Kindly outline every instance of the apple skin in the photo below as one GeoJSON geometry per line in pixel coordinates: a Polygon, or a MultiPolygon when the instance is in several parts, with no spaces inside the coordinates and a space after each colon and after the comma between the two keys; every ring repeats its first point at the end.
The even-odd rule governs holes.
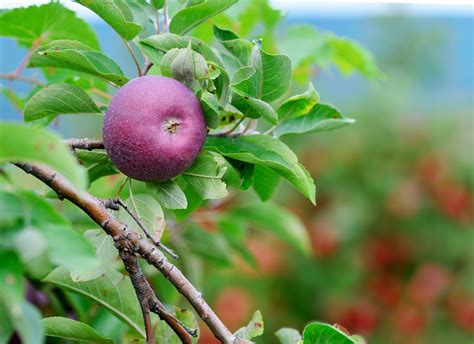
{"type": "Polygon", "coordinates": [[[110,158],[120,171],[131,178],[144,181],[158,181],[170,179],[190,167],[200,152],[204,143],[207,132],[207,127],[199,101],[192,91],[176,80],[161,76],[144,76],[132,80],[118,90],[111,101],[105,115],[103,131],[104,146],[110,158]]]}

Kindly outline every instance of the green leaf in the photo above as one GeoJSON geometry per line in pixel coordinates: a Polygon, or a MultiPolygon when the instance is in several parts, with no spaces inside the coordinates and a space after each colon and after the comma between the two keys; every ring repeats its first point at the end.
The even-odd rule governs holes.
{"type": "Polygon", "coordinates": [[[70,278],[69,271],[63,267],[59,267],[50,273],[43,281],[54,285],[62,289],[76,293],[86,297],[96,302],[107,309],[113,314],[133,329],[145,339],[141,310],[138,302],[131,282],[129,278],[125,278],[121,273],[113,270],[109,271],[104,275],[96,279],[85,282],[75,282],[70,278]]]}
{"type": "Polygon", "coordinates": [[[258,88],[257,97],[266,102],[270,102],[279,98],[285,94],[289,87],[291,82],[291,73],[292,69],[291,64],[291,60],[285,55],[275,55],[267,53],[261,50],[258,43],[253,48],[249,61],[249,65],[253,66],[256,70],[256,76],[258,88]]]}
{"type": "Polygon", "coordinates": [[[88,239],[92,244],[95,250],[95,255],[100,261],[100,267],[98,272],[95,277],[97,277],[108,271],[113,265],[118,256],[118,253],[114,245],[113,239],[108,235],[101,229],[93,229],[85,232],[84,237],[88,239]]]}
{"type": "Polygon", "coordinates": [[[278,121],[278,115],[269,104],[259,99],[255,98],[258,92],[258,82],[256,76],[256,72],[255,68],[248,66],[242,67],[238,70],[236,72],[230,86],[233,92],[232,105],[233,105],[248,117],[253,118],[258,118],[262,117],[272,124],[276,125],[278,121]]]}
{"type": "Polygon", "coordinates": [[[29,47],[40,42],[44,44],[54,40],[63,39],[70,39],[79,41],[95,49],[99,49],[99,45],[95,34],[91,27],[83,20],[76,17],[75,12],[68,9],[56,2],[37,6],[32,6],[24,8],[18,8],[7,11],[0,15],[0,36],[6,36],[15,38],[19,44],[24,46],[29,47]]]}
{"type": "Polygon", "coordinates": [[[64,68],[78,71],[93,75],[112,82],[120,86],[125,84],[128,80],[123,74],[122,70],[115,62],[105,55],[92,49],[85,45],[77,41],[67,40],[57,40],[40,47],[33,52],[29,60],[28,67],[53,67],[64,68]]]}
{"type": "Polygon", "coordinates": [[[101,0],[76,0],[81,4],[90,9],[98,15],[105,21],[123,38],[128,41],[133,39],[141,31],[142,27],[139,25],[133,22],[133,14],[126,1],[122,0],[109,0],[105,1],[101,0]]]}
{"type": "Polygon", "coordinates": [[[233,138],[225,137],[208,137],[205,144],[206,149],[217,152],[227,157],[246,162],[267,167],[272,169],[286,179],[299,191],[315,204],[315,188],[314,183],[311,177],[301,164],[299,164],[296,156],[286,145],[277,139],[267,135],[247,135],[233,138]]]}
{"type": "Polygon", "coordinates": [[[293,96],[289,98],[282,104],[280,106],[277,111],[280,119],[289,119],[300,116],[306,114],[318,103],[320,98],[313,85],[310,83],[307,91],[302,94],[293,96]]]}
{"type": "Polygon", "coordinates": [[[200,101],[201,107],[204,113],[206,120],[207,126],[210,128],[217,128],[219,124],[219,116],[220,110],[218,102],[215,95],[209,92],[205,91],[201,93],[200,101]]]}
{"type": "Polygon", "coordinates": [[[10,123],[0,123],[0,136],[2,140],[0,147],[0,162],[25,162],[45,164],[64,176],[73,184],[82,189],[86,188],[87,182],[87,178],[84,168],[78,164],[70,151],[55,134],[43,129],[10,123]]]}
{"type": "Polygon", "coordinates": [[[278,115],[275,111],[271,106],[271,105],[259,99],[250,97],[246,95],[240,91],[232,87],[233,92],[232,104],[246,116],[252,118],[258,118],[262,117],[270,123],[276,125],[278,122],[278,115]]]}
{"type": "Polygon", "coordinates": [[[183,178],[194,188],[203,199],[218,199],[227,196],[226,184],[221,180],[226,171],[226,169],[218,158],[206,155],[199,156],[191,167],[182,173],[183,178]]]}
{"type": "Polygon", "coordinates": [[[71,227],[67,226],[57,226],[45,225],[37,230],[45,237],[48,247],[48,253],[51,261],[57,265],[66,267],[70,271],[73,282],[90,280],[98,276],[93,272],[98,270],[100,262],[95,255],[93,247],[89,241],[71,227]]]}
{"type": "Polygon", "coordinates": [[[200,0],[192,2],[192,5],[185,8],[176,13],[172,19],[169,28],[170,32],[181,35],[186,33],[203,22],[225,10],[233,4],[237,2],[237,0],[200,0]]]}
{"type": "Polygon", "coordinates": [[[230,85],[236,91],[243,96],[245,95],[251,97],[256,97],[258,92],[258,88],[257,79],[255,73],[256,73],[256,69],[250,66],[246,66],[238,69],[234,75],[230,85]]]}
{"type": "Polygon", "coordinates": [[[0,248],[0,260],[2,263],[0,266],[0,308],[2,303],[14,312],[16,311],[20,311],[22,305],[24,301],[25,287],[25,281],[23,275],[23,266],[17,254],[12,250],[0,248]]]}
{"type": "Polygon", "coordinates": [[[186,209],[188,205],[187,201],[186,196],[179,186],[175,181],[171,180],[151,183],[147,183],[148,186],[153,189],[156,193],[157,198],[160,204],[164,207],[170,209],[186,209]]]}
{"type": "Polygon", "coordinates": [[[247,40],[241,38],[233,32],[229,30],[222,29],[215,25],[213,25],[213,29],[214,35],[221,43],[225,47],[227,51],[235,57],[240,63],[240,65],[244,66],[248,63],[250,55],[252,51],[253,47],[252,43],[247,40]]]}
{"type": "Polygon", "coordinates": [[[280,344],[298,344],[301,340],[302,339],[301,335],[297,330],[290,328],[280,328],[275,334],[278,338],[280,342],[280,344]]]}
{"type": "Polygon", "coordinates": [[[70,84],[63,83],[61,84],[56,84],[45,87],[33,96],[28,102],[24,111],[24,118],[26,122],[32,121],[44,117],[55,117],[61,114],[100,114],[101,112],[89,96],[80,88],[70,84]]]}
{"type": "Polygon", "coordinates": [[[307,325],[303,332],[303,343],[306,344],[320,343],[323,344],[353,344],[356,342],[353,340],[343,332],[328,324],[315,322],[307,325]]]}
{"type": "MultiPolygon", "coordinates": [[[[150,195],[146,194],[140,194],[126,200],[125,203],[131,212],[135,213],[149,233],[150,233],[155,240],[160,241],[162,235],[165,227],[165,221],[163,211],[160,205],[156,199],[150,195]],[[136,209],[133,203],[135,203],[136,209]]],[[[119,214],[119,219],[130,228],[145,237],[145,235],[139,226],[129,214],[124,209],[120,209],[119,214]]]]}
{"type": "Polygon", "coordinates": [[[310,252],[310,239],[303,223],[293,214],[284,208],[270,203],[261,203],[249,206],[241,207],[232,210],[232,214],[255,225],[267,230],[273,233],[281,239],[293,246],[303,253],[308,255],[310,252]]]}
{"type": "Polygon", "coordinates": [[[119,170],[115,166],[110,159],[108,155],[105,151],[95,150],[93,151],[77,150],[76,156],[87,168],[90,183],[102,177],[111,175],[118,174],[119,170]]]}
{"type": "Polygon", "coordinates": [[[48,317],[41,320],[44,327],[46,336],[53,337],[62,338],[66,340],[89,342],[90,343],[99,343],[112,344],[115,342],[111,339],[105,338],[88,325],[75,320],[63,317],[48,317]]]}
{"type": "Polygon", "coordinates": [[[306,134],[332,130],[355,123],[355,119],[346,118],[335,108],[327,104],[319,103],[311,109],[309,113],[303,116],[301,116],[285,121],[276,127],[275,131],[275,135],[279,137],[292,134],[306,134]]]}
{"type": "Polygon", "coordinates": [[[281,178],[276,172],[271,169],[261,165],[255,167],[253,179],[253,187],[255,191],[262,201],[266,201],[270,199],[278,186],[281,178]]]}
{"type": "MultiPolygon", "coordinates": [[[[172,49],[177,48],[186,48],[191,41],[191,48],[196,52],[204,56],[205,59],[214,63],[219,64],[219,60],[215,54],[209,46],[204,42],[194,37],[183,37],[175,34],[169,33],[162,33],[164,34],[154,35],[150,36],[139,41],[139,46],[153,48],[155,52],[154,56],[157,56],[159,54],[163,54],[172,49]]],[[[158,58],[161,60],[161,57],[158,58]]]]}
{"type": "Polygon", "coordinates": [[[264,324],[261,313],[257,310],[254,314],[251,320],[246,327],[240,328],[240,329],[236,331],[235,335],[239,337],[240,338],[247,339],[249,340],[262,335],[264,331],[264,324]]]}

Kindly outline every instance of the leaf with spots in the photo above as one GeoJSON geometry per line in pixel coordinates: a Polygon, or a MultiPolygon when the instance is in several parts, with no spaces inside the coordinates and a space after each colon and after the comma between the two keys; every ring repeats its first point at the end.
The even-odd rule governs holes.
{"type": "Polygon", "coordinates": [[[247,339],[249,340],[262,335],[264,331],[264,324],[263,319],[261,313],[257,310],[254,314],[252,318],[246,327],[243,327],[236,331],[235,335],[239,337],[240,338],[247,339]]]}
{"type": "Polygon", "coordinates": [[[25,122],[29,122],[35,120],[46,117],[53,118],[62,114],[101,114],[100,110],[86,93],[80,87],[65,83],[55,84],[45,87],[35,94],[28,102],[24,111],[24,116],[25,122]]]}
{"type": "MultiPolygon", "coordinates": [[[[127,199],[125,203],[131,212],[132,212],[139,218],[146,229],[152,235],[155,240],[159,241],[163,233],[165,226],[164,214],[159,202],[152,196],[147,194],[139,194],[127,199]]],[[[119,219],[133,230],[145,236],[138,224],[134,220],[123,208],[119,212],[119,219]]]]}
{"type": "Polygon", "coordinates": [[[0,123],[0,136],[2,140],[0,147],[0,162],[25,162],[45,164],[68,179],[72,183],[81,189],[85,188],[88,182],[85,170],[77,161],[73,156],[71,151],[61,140],[57,135],[45,129],[11,123],[0,123]]]}

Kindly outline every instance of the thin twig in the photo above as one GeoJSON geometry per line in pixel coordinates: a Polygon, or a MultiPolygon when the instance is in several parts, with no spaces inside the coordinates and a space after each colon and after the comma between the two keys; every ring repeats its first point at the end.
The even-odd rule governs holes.
{"type": "MultiPolygon", "coordinates": [[[[178,259],[180,257],[176,254],[170,249],[159,241],[153,238],[153,237],[149,232],[144,226],[141,221],[141,219],[137,217],[123,201],[119,198],[117,198],[116,201],[132,218],[134,221],[140,228],[148,239],[156,246],[161,250],[169,255],[174,259],[178,259]]],[[[132,205],[133,203],[133,198],[132,200],[132,205]]]]}
{"type": "Polygon", "coordinates": [[[93,220],[108,234],[113,237],[123,237],[127,239],[117,243],[126,243],[128,248],[135,252],[160,271],[190,303],[200,317],[207,325],[217,339],[226,344],[243,344],[249,342],[233,335],[217,316],[203,298],[202,295],[191,283],[175,265],[171,264],[161,252],[151,243],[147,240],[140,238],[139,234],[132,231],[126,226],[109,213],[100,201],[85,191],[79,191],[65,178],[48,167],[30,164],[20,163],[15,163],[15,165],[27,173],[35,177],[47,185],[55,191],[60,199],[67,199],[81,209],[93,220]]]}
{"type": "Polygon", "coordinates": [[[39,80],[32,78],[19,75],[15,75],[14,73],[0,73],[0,79],[4,79],[12,81],[12,80],[19,81],[35,85],[42,86],[47,86],[47,84],[39,80]]]}
{"type": "Polygon", "coordinates": [[[139,77],[143,75],[142,72],[141,68],[136,56],[131,47],[128,41],[124,39],[125,40],[123,40],[134,62],[136,66],[138,74],[139,77]]]}
{"type": "Polygon", "coordinates": [[[44,40],[44,38],[42,35],[36,39],[28,50],[24,57],[18,66],[15,70],[13,74],[19,77],[26,66],[31,56],[31,55],[36,48],[39,47],[44,40]]]}
{"type": "Polygon", "coordinates": [[[168,31],[169,33],[169,23],[170,25],[168,11],[167,0],[165,0],[164,3],[163,7],[164,15],[164,26],[163,31],[167,33],[168,31]]]}
{"type": "Polygon", "coordinates": [[[160,34],[160,15],[159,10],[156,10],[156,30],[157,34],[160,34]]]}

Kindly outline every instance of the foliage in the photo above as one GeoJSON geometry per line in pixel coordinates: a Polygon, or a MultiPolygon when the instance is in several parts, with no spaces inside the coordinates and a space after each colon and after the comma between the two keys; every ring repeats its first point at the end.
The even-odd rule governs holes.
{"type": "MultiPolygon", "coordinates": [[[[319,50],[309,50],[305,58],[294,60],[279,52],[273,32],[282,16],[264,0],[242,4],[234,14],[223,14],[236,0],[217,0],[178,2],[113,0],[104,2],[80,0],[82,4],[97,14],[123,39],[137,65],[138,73],[160,74],[180,80],[199,97],[210,131],[204,150],[191,167],[174,179],[157,183],[130,182],[130,188],[122,188],[124,180],[104,151],[71,150],[45,126],[65,115],[103,114],[113,93],[133,76],[125,75],[120,66],[101,50],[93,30],[71,11],[56,3],[11,10],[0,13],[0,35],[10,37],[29,50],[26,59],[11,78],[19,78],[23,67],[39,68],[44,77],[28,95],[16,95],[10,91],[5,93],[23,112],[25,124],[0,123],[0,163],[5,164],[0,177],[0,255],[3,262],[0,272],[0,338],[3,343],[15,332],[26,343],[41,343],[44,336],[100,343],[129,340],[144,340],[144,324],[132,284],[117,264],[112,241],[82,214],[58,202],[35,185],[35,194],[11,180],[21,178],[8,162],[30,162],[45,165],[64,176],[77,188],[88,191],[97,197],[123,197],[126,205],[140,218],[155,240],[162,240],[178,251],[189,250],[193,255],[177,263],[192,274],[195,266],[232,266],[236,254],[252,266],[256,261],[245,244],[250,228],[273,235],[305,255],[310,253],[310,242],[304,224],[292,213],[270,201],[282,178],[314,204],[316,200],[315,182],[290,147],[280,140],[281,136],[322,132],[353,123],[333,107],[319,102],[320,96],[306,75],[302,78],[298,71],[302,64],[334,64],[345,74],[358,71],[367,76],[377,75],[377,69],[369,53],[353,42],[325,33],[321,49],[327,51],[324,62],[319,61],[319,50]],[[264,201],[231,206],[225,213],[219,211],[232,196],[251,189],[264,201]],[[305,93],[292,85],[292,80],[308,84],[305,93]],[[217,226],[211,235],[209,225],[217,226]],[[135,57],[139,50],[144,56],[135,57]]],[[[306,344],[337,333],[342,343],[354,342],[331,326],[321,324],[308,326],[301,337],[306,344]]],[[[237,335],[250,340],[263,334],[262,314],[257,311],[248,326],[237,331],[237,335]]],[[[170,343],[178,340],[175,334],[155,317],[156,333],[170,343]]],[[[176,309],[175,316],[188,326],[198,326],[191,311],[176,309]]],[[[137,232],[142,232],[127,212],[120,210],[119,218],[137,232]]],[[[282,329],[278,334],[283,343],[289,343],[300,334],[282,329]]],[[[169,290],[169,286],[154,272],[147,272],[159,289],[169,290]]],[[[178,303],[176,292],[164,291],[164,302],[178,303]]],[[[309,30],[304,39],[320,33],[309,30]]]]}

